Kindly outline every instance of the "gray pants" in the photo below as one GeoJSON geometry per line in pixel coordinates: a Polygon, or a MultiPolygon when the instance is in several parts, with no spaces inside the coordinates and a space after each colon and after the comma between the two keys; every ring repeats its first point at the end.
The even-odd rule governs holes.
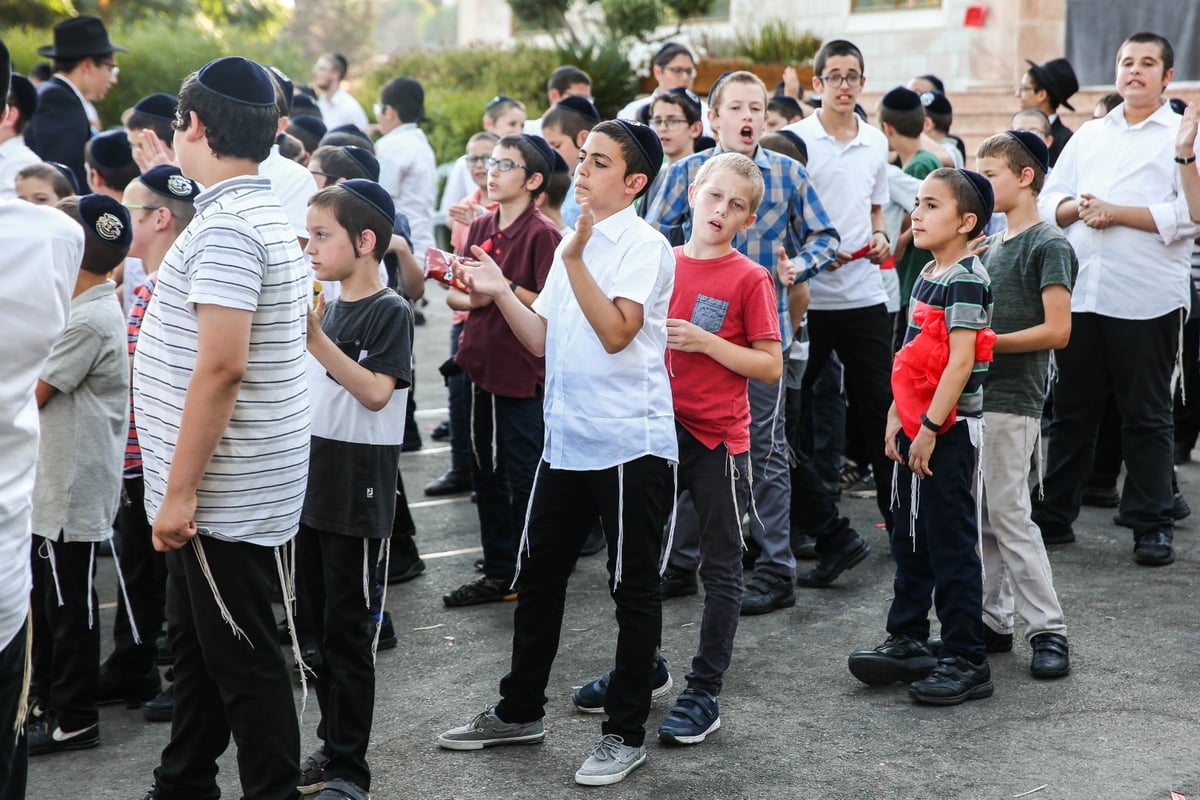
{"type": "MultiPolygon", "coordinates": [[[[795,578],[795,559],[790,546],[790,513],[791,491],[785,421],[783,407],[785,395],[781,383],[767,384],[750,379],[748,392],[751,412],[750,428],[753,507],[750,513],[750,534],[762,551],[754,566],[755,570],[790,579],[795,578]]],[[[694,573],[700,564],[699,524],[690,493],[685,492],[679,498],[676,509],[677,518],[673,545],[669,560],[670,566],[694,573]]]]}
{"type": "Polygon", "coordinates": [[[1040,419],[1020,415],[986,412],[982,465],[984,490],[982,524],[982,558],[984,569],[983,619],[997,633],[1012,633],[1014,610],[1026,620],[1026,639],[1045,632],[1065,632],[1064,614],[1053,586],[1051,569],[1039,529],[1031,519],[1031,503],[1028,482],[1028,467],[1039,441],[1040,419]]]}

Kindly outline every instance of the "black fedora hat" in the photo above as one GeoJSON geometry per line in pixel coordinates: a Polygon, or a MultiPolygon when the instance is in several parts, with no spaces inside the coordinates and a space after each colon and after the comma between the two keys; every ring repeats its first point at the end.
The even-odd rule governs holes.
{"type": "Polygon", "coordinates": [[[1025,59],[1030,66],[1030,72],[1045,89],[1052,100],[1072,111],[1076,110],[1067,102],[1079,89],[1078,81],[1070,62],[1064,58],[1057,58],[1040,65],[1035,64],[1032,60],[1025,59]]]}
{"type": "Polygon", "coordinates": [[[105,55],[115,52],[128,52],[127,49],[114,44],[109,40],[107,31],[102,20],[91,15],[81,15],[58,22],[53,29],[54,41],[53,45],[40,47],[37,51],[39,55],[61,60],[66,60],[105,55]]]}

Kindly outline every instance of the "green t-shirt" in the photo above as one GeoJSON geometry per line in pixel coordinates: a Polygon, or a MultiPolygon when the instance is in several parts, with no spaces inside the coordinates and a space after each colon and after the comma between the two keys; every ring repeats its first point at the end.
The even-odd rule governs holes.
{"type": "MultiPolygon", "coordinates": [[[[927,250],[917,248],[911,243],[903,256],[895,265],[900,284],[900,300],[903,308],[908,305],[914,283],[919,273],[932,258],[932,254],[927,250]]],[[[915,178],[922,180],[943,165],[938,157],[926,150],[919,150],[903,168],[903,172],[915,178]]]]}
{"type": "MultiPolygon", "coordinates": [[[[995,299],[992,326],[997,335],[1040,325],[1045,321],[1042,294],[1044,287],[1060,284],[1072,290],[1078,271],[1078,262],[1073,249],[1058,228],[1043,222],[1039,222],[1005,242],[1003,231],[987,238],[988,249],[983,256],[995,299]]],[[[1041,418],[1044,403],[1049,350],[1026,353],[996,353],[987,376],[984,395],[984,410],[1041,418]]]]}

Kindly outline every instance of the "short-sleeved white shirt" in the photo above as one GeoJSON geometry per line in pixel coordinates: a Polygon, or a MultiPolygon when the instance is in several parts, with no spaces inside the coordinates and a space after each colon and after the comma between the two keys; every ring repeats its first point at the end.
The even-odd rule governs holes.
{"type": "Polygon", "coordinates": [[[405,123],[390,131],[376,142],[376,155],[380,164],[380,183],[392,196],[397,211],[403,213],[409,220],[414,252],[420,260],[428,247],[434,246],[433,219],[437,203],[437,170],[436,157],[423,131],[414,123],[405,123]]]}
{"type": "Polygon", "coordinates": [[[297,530],[307,482],[310,418],[305,369],[305,315],[311,292],[309,270],[290,226],[265,176],[238,176],[206,189],[195,200],[196,216],[172,246],[161,264],[157,286],[145,315],[134,360],[134,403],[136,424],[143,458],[147,515],[152,521],[162,503],[187,393],[197,359],[197,304],[211,304],[253,312],[247,366],[230,419],[197,492],[196,522],[201,534],[273,547],[290,539],[297,530]]]}
{"type": "Polygon", "coordinates": [[[84,232],[80,225],[58,210],[14,200],[0,202],[0,315],[5,330],[0,339],[0,362],[4,369],[4,379],[0,381],[0,587],[0,649],[6,647],[26,622],[31,584],[29,562],[33,486],[39,445],[39,415],[35,397],[36,382],[55,344],[68,323],[71,297],[84,246],[84,232]]]}
{"type": "Polygon", "coordinates": [[[0,199],[16,199],[16,177],[18,172],[26,167],[34,164],[41,163],[41,158],[31,149],[27,146],[20,135],[16,135],[0,144],[0,199]]]}
{"type": "Polygon", "coordinates": [[[331,95],[318,97],[317,104],[321,112],[323,122],[329,130],[350,123],[365,132],[370,124],[365,111],[355,98],[348,92],[339,87],[331,95]]]}
{"type": "Polygon", "coordinates": [[[268,179],[297,237],[308,238],[307,217],[308,201],[318,190],[314,177],[307,169],[298,163],[284,157],[279,153],[278,146],[273,146],[267,159],[260,164],[260,174],[268,179]]]}
{"type": "MultiPolygon", "coordinates": [[[[785,128],[801,136],[808,148],[809,160],[806,168],[812,184],[841,240],[840,250],[853,253],[869,242],[872,234],[871,205],[883,206],[889,202],[889,187],[886,170],[888,147],[886,138],[882,132],[860,121],[856,136],[847,142],[837,140],[826,131],[817,112],[785,128]]],[[[811,300],[809,308],[813,310],[841,310],[863,308],[887,302],[878,266],[863,258],[848,263],[836,270],[821,272],[810,281],[811,300]]]]}
{"type": "Polygon", "coordinates": [[[545,439],[543,457],[553,468],[572,470],[602,470],[651,454],[675,462],[678,456],[671,391],[665,361],[667,312],[674,281],[675,258],[667,240],[630,206],[596,224],[583,252],[583,261],[602,291],[611,299],[622,297],[643,305],[643,324],[631,343],[618,353],[608,354],[576,301],[561,254],[571,234],[560,243],[543,289],[532,309],[547,320],[545,394],[544,399],[545,439]]]}

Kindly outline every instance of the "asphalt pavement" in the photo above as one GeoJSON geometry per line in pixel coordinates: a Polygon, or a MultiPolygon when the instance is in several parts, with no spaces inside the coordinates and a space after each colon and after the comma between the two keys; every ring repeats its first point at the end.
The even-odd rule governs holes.
{"type": "MultiPolygon", "coordinates": [[[[1133,564],[1131,533],[1110,523],[1113,510],[1085,508],[1076,527],[1078,542],[1050,549],[1056,585],[1066,613],[1073,672],[1059,681],[1035,681],[1028,673],[1030,650],[1020,636],[1014,652],[991,657],[995,696],[949,708],[915,706],[902,685],[872,689],[858,683],[845,668],[849,651],[881,642],[890,593],[891,561],[873,500],[845,499],[840,505],[874,548],[870,557],[827,589],[798,589],[796,607],[742,620],[721,700],[722,728],[700,746],[662,747],[652,734],[676,694],[655,702],[648,724],[648,763],[620,785],[601,788],[577,787],[572,776],[599,734],[599,717],[574,711],[571,690],[611,666],[616,632],[602,554],[582,559],[571,582],[560,650],[550,679],[544,744],[452,753],[435,746],[437,733],[467,721],[494,700],[510,654],[513,602],[446,610],[440,596],[477,575],[478,527],[468,496],[431,500],[420,489],[449,466],[448,447],[427,435],[445,416],[446,394],[435,368],[446,357],[449,314],[433,286],[425,324],[416,330],[418,420],[425,435],[423,449],[401,460],[428,571],[408,584],[390,587],[386,598],[401,641],[397,649],[379,654],[371,762],[374,800],[409,798],[537,799],[613,796],[667,800],[706,798],[888,800],[901,798],[1079,800],[1200,799],[1200,625],[1197,621],[1200,550],[1195,516],[1176,527],[1177,561],[1168,567],[1148,568],[1133,564]]],[[[170,725],[144,722],[140,709],[102,708],[100,748],[32,759],[28,797],[73,800],[142,800],[170,725]]],[[[666,601],[664,608],[663,651],[679,689],[697,640],[702,594],[666,601]]],[[[103,606],[98,622],[108,651],[117,589],[111,559],[101,559],[97,584],[103,606]]],[[[220,762],[223,797],[241,797],[233,745],[220,762]]],[[[317,704],[311,691],[301,721],[304,755],[316,747],[317,704]]],[[[1200,463],[1180,467],[1180,488],[1200,511],[1200,463]]]]}

